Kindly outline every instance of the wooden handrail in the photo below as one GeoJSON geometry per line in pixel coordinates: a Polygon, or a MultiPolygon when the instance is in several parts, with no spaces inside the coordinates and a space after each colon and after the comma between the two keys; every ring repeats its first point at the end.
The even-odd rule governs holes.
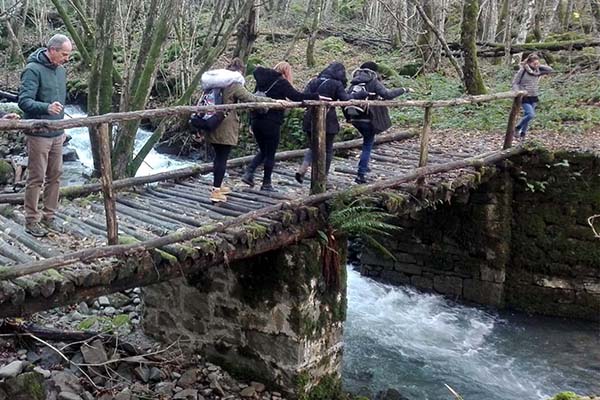
{"type": "Polygon", "coordinates": [[[105,114],[94,116],[61,120],[8,120],[0,119],[0,131],[11,130],[56,130],[83,127],[97,126],[103,123],[116,123],[134,120],[186,115],[197,112],[208,111],[221,111],[267,109],[279,109],[302,108],[313,106],[327,106],[332,107],[352,105],[373,106],[430,108],[439,108],[489,102],[504,99],[511,99],[527,93],[523,91],[519,92],[511,91],[487,95],[470,96],[445,100],[361,100],[339,101],[312,101],[277,103],[245,103],[227,104],[212,106],[178,106],[165,108],[105,114]]]}

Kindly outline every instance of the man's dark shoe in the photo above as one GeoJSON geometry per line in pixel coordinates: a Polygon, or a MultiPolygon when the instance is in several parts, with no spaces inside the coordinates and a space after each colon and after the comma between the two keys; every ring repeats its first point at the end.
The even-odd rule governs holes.
{"type": "Polygon", "coordinates": [[[41,221],[41,225],[49,231],[55,232],[58,233],[64,233],[64,229],[63,227],[56,219],[52,218],[53,219],[42,219],[41,221]]]}
{"type": "Polygon", "coordinates": [[[265,184],[261,185],[261,191],[273,192],[277,192],[277,191],[273,186],[272,184],[268,183],[269,184],[265,184]]]}
{"type": "Polygon", "coordinates": [[[363,184],[367,183],[367,181],[365,175],[361,174],[358,174],[356,178],[355,177],[355,182],[358,184],[363,184]]]}
{"type": "Polygon", "coordinates": [[[38,222],[30,222],[25,224],[25,232],[35,237],[43,237],[47,236],[48,232],[49,231],[38,222]]]}
{"type": "Polygon", "coordinates": [[[254,181],[254,177],[252,173],[247,172],[241,177],[242,182],[252,187],[255,185],[254,181]]]}
{"type": "Polygon", "coordinates": [[[304,175],[299,172],[296,172],[295,174],[295,178],[298,183],[303,183],[303,181],[304,175]]]}

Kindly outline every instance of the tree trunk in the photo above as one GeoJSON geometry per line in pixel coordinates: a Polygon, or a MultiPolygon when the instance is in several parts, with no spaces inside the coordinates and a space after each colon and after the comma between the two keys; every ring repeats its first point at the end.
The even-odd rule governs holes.
{"type": "Polygon", "coordinates": [[[471,95],[483,94],[487,92],[478,66],[476,40],[477,26],[477,19],[479,8],[479,0],[465,0],[463,11],[463,19],[461,29],[461,43],[464,56],[464,64],[463,68],[464,82],[467,93],[471,95]]]}
{"type": "MultiPolygon", "coordinates": [[[[128,110],[139,110],[145,107],[161,57],[161,50],[164,43],[171,28],[172,22],[176,14],[176,10],[180,9],[179,0],[164,0],[158,9],[160,13],[156,22],[152,30],[150,45],[147,49],[147,55],[142,62],[142,67],[135,70],[140,71],[132,78],[135,85],[131,87],[133,94],[128,104],[126,105],[128,110]]],[[[133,121],[125,123],[121,126],[116,138],[113,153],[113,164],[114,174],[117,179],[127,176],[131,176],[132,172],[130,163],[133,158],[133,154],[135,139],[140,121],[133,121]]],[[[140,49],[140,51],[145,51],[146,49],[140,49]]]]}
{"type": "MultiPolygon", "coordinates": [[[[532,27],[534,22],[536,7],[536,0],[526,0],[526,5],[525,12],[522,19],[520,24],[519,29],[515,43],[518,44],[524,44],[526,41],[528,33],[532,27]]],[[[517,53],[514,57],[515,62],[520,62],[522,58],[522,53],[517,53]]]]}
{"type": "Polygon", "coordinates": [[[253,4],[247,16],[246,20],[238,25],[237,40],[236,48],[234,51],[234,57],[239,57],[245,64],[248,60],[248,58],[251,53],[254,43],[258,37],[259,23],[260,3],[256,0],[254,0],[253,4]]]}
{"type": "MultiPolygon", "coordinates": [[[[496,37],[495,41],[504,43],[506,40],[506,36],[508,28],[508,19],[510,11],[510,0],[502,0],[502,4],[499,15],[498,20],[496,31],[496,37]]],[[[510,32],[508,32],[509,36],[510,38],[510,32]]]]}
{"type": "Polygon", "coordinates": [[[20,10],[19,15],[14,21],[12,25],[12,29],[14,36],[14,41],[11,41],[10,52],[10,58],[11,62],[16,63],[24,63],[25,61],[22,52],[22,39],[24,28],[26,21],[29,8],[29,0],[23,0],[20,10]]]}
{"type": "MultiPolygon", "coordinates": [[[[543,38],[547,37],[549,33],[553,31],[554,30],[555,18],[559,11],[559,9],[561,1],[559,0],[553,0],[552,7],[549,13],[549,16],[544,25],[543,38]]],[[[599,1],[597,0],[592,0],[592,2],[595,1],[599,1]]]]}
{"type": "MultiPolygon", "coordinates": [[[[96,34],[94,46],[96,55],[92,64],[90,76],[88,82],[88,115],[99,115],[111,112],[112,106],[113,82],[112,78],[113,62],[113,54],[115,27],[114,21],[116,5],[114,0],[103,0],[99,5],[96,17],[96,34]]],[[[98,140],[98,127],[90,127],[89,132],[90,142],[94,165],[94,176],[100,176],[101,171],[100,154],[100,144],[98,140]]],[[[110,129],[109,133],[108,143],[112,143],[110,129]]]]}
{"type": "Polygon", "coordinates": [[[322,13],[323,0],[311,0],[309,4],[312,5],[313,18],[311,27],[310,34],[307,45],[306,54],[306,61],[308,67],[314,67],[316,63],[314,56],[314,49],[316,42],[319,27],[321,19],[322,13]]]}
{"type": "Polygon", "coordinates": [[[592,12],[593,16],[593,20],[594,30],[596,33],[600,32],[600,0],[590,0],[590,5],[592,12]]]}
{"type": "MultiPolygon", "coordinates": [[[[433,29],[425,22],[425,18],[422,14],[423,24],[422,33],[418,39],[418,44],[422,50],[424,66],[427,71],[436,71],[438,66],[437,61],[440,59],[435,55],[436,49],[435,35],[433,29]]],[[[435,0],[424,0],[422,4],[414,3],[417,9],[421,8],[428,19],[433,22],[435,18],[433,9],[434,5],[432,4],[435,0]]]]}

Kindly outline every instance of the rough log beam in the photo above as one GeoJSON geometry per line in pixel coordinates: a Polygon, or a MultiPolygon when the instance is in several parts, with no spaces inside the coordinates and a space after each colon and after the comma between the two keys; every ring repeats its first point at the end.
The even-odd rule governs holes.
{"type": "Polygon", "coordinates": [[[404,183],[421,177],[467,167],[479,167],[484,165],[491,164],[522,153],[526,151],[522,146],[500,151],[483,158],[478,156],[448,163],[419,168],[409,173],[396,178],[380,181],[372,184],[359,186],[349,190],[328,192],[289,202],[285,202],[241,215],[237,217],[216,224],[195,229],[185,229],[166,236],[135,244],[108,246],[83,250],[40,261],[0,269],[0,279],[5,280],[48,270],[53,268],[60,269],[77,262],[87,262],[97,259],[138,253],[167,245],[186,241],[210,234],[219,233],[233,226],[238,226],[246,222],[286,209],[294,210],[299,207],[320,204],[342,194],[358,195],[396,187],[404,183]]]}
{"type": "Polygon", "coordinates": [[[114,123],[151,118],[157,118],[182,115],[188,115],[199,112],[266,109],[283,109],[300,108],[316,106],[341,107],[351,105],[399,107],[416,107],[421,108],[432,107],[437,108],[489,102],[497,100],[517,97],[521,92],[510,91],[486,95],[468,96],[460,98],[434,101],[426,100],[361,100],[339,101],[313,101],[278,103],[240,103],[211,106],[179,106],[166,108],[106,114],[82,118],[76,118],[65,120],[0,120],[0,130],[55,130],[94,126],[106,123],[114,123]]]}
{"type": "MultiPolygon", "coordinates": [[[[177,179],[181,179],[211,172],[213,169],[213,163],[206,163],[161,173],[138,177],[122,179],[113,182],[113,189],[119,190],[156,182],[177,179]]],[[[60,192],[61,197],[71,198],[78,197],[102,191],[102,184],[89,184],[86,185],[63,187],[60,192]]],[[[405,133],[392,133],[377,135],[374,142],[378,144],[411,138],[415,134],[405,133]]],[[[276,154],[276,161],[282,161],[297,158],[304,156],[306,149],[295,150],[280,152],[276,154]]],[[[0,195],[0,204],[23,204],[23,193],[0,195]]],[[[334,144],[334,150],[345,150],[362,146],[362,139],[347,141],[334,144]]],[[[229,168],[238,167],[247,164],[252,160],[254,156],[248,156],[229,160],[227,164],[229,168]]]]}

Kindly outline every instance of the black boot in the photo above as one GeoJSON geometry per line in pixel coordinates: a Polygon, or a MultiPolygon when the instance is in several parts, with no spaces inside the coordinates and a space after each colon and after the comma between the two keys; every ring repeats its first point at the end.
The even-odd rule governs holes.
{"type": "Polygon", "coordinates": [[[357,174],[357,178],[356,176],[355,181],[358,184],[363,184],[367,183],[367,182],[366,178],[364,174],[357,174]]]}
{"type": "Polygon", "coordinates": [[[263,183],[260,190],[263,191],[271,192],[275,192],[277,191],[273,186],[271,183],[263,183]]]}
{"type": "Polygon", "coordinates": [[[252,171],[246,171],[241,178],[242,182],[252,187],[255,185],[254,180],[254,175],[252,171]]]}

